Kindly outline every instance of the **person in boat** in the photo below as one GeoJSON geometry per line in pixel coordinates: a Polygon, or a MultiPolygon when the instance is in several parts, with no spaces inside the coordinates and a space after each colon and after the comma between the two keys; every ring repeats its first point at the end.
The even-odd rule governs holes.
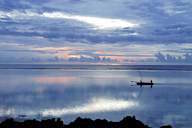
{"type": "Polygon", "coordinates": [[[141,87],[145,85],[145,86],[149,85],[147,86],[151,86],[151,89],[154,84],[152,80],[149,82],[143,82],[141,79],[140,82],[137,82],[135,83],[141,87]]]}

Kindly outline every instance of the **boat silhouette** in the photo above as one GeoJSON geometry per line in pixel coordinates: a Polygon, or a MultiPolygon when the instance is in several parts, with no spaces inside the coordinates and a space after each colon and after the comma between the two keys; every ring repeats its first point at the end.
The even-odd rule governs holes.
{"type": "MultiPolygon", "coordinates": [[[[152,88],[154,84],[152,80],[149,82],[145,82],[141,80],[139,82],[137,81],[132,81],[130,82],[135,82],[136,85],[141,87],[146,86],[150,86],[152,88]]],[[[133,86],[133,85],[132,84],[132,86],[133,86]]]]}

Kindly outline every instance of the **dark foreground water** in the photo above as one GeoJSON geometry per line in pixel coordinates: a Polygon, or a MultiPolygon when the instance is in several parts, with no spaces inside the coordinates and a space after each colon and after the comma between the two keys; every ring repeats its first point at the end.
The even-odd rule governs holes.
{"type": "Polygon", "coordinates": [[[40,66],[28,65],[12,66],[0,65],[0,117],[31,118],[61,117],[66,123],[73,120],[78,116],[94,118],[105,118],[116,121],[127,115],[135,115],[138,119],[155,128],[165,124],[170,124],[178,128],[191,128],[192,124],[192,75],[191,66],[146,66],[119,67],[111,66],[101,66],[97,67],[93,66],[78,66],[59,66],[59,69],[56,65],[52,66],[40,66]],[[138,81],[141,79],[144,81],[150,81],[151,79],[156,83],[152,89],[149,87],[140,88],[132,85],[131,81],[138,81]]]}

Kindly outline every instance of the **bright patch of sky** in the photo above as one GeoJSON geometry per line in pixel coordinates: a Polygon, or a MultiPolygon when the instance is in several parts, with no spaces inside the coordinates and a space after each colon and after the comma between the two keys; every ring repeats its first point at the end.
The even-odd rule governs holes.
{"type": "Polygon", "coordinates": [[[98,29],[118,29],[127,28],[131,27],[130,28],[139,26],[139,24],[137,23],[133,23],[125,20],[117,19],[104,18],[96,17],[83,16],[77,15],[71,15],[58,12],[53,12],[55,13],[43,13],[43,16],[50,18],[55,18],[53,19],[57,18],[66,19],[76,20],[82,22],[87,23],[94,26],[98,29]]]}
{"type": "Polygon", "coordinates": [[[89,24],[89,25],[93,25],[96,29],[116,29],[129,28],[138,27],[139,25],[139,23],[130,22],[126,20],[118,19],[103,18],[99,17],[87,16],[75,15],[59,12],[50,12],[52,13],[46,12],[42,13],[42,14],[34,12],[27,11],[25,12],[13,11],[11,12],[0,12],[0,17],[1,19],[5,18],[18,19],[26,19],[34,17],[42,17],[56,19],[65,19],[74,20],[89,24]]]}

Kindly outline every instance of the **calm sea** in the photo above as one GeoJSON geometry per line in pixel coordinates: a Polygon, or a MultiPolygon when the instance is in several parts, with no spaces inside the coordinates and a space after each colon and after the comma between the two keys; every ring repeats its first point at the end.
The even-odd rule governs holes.
{"type": "Polygon", "coordinates": [[[155,128],[165,124],[170,124],[178,128],[190,128],[192,125],[192,66],[188,65],[158,65],[154,66],[150,65],[132,65],[126,66],[114,65],[110,66],[84,65],[33,65],[19,64],[15,65],[0,65],[0,115],[1,119],[8,117],[13,117],[18,119],[35,118],[40,119],[50,117],[61,117],[65,123],[72,121],[78,116],[94,118],[105,118],[111,120],[117,121],[128,115],[135,115],[138,119],[155,128]],[[147,87],[140,88],[130,81],[140,81],[138,80],[148,81],[152,80],[155,84],[153,88],[147,87]]]}

